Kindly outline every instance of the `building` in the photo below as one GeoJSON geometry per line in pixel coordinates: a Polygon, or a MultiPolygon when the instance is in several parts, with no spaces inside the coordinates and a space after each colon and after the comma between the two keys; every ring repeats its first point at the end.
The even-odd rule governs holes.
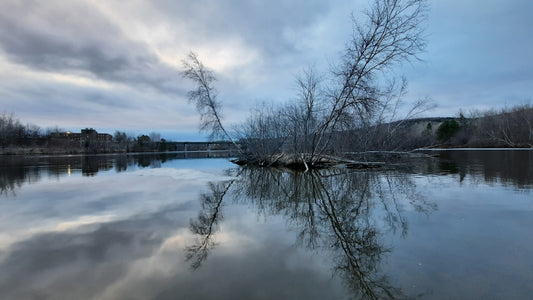
{"type": "Polygon", "coordinates": [[[103,133],[98,133],[95,129],[91,128],[82,129],[80,133],[73,133],[69,131],[65,132],[59,132],[50,134],[52,138],[66,139],[72,141],[78,141],[82,142],[91,141],[112,141],[113,138],[111,134],[103,133]]]}

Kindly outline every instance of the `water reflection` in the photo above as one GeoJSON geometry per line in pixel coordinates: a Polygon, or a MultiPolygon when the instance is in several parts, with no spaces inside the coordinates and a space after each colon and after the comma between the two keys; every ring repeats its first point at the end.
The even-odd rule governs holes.
{"type": "Polygon", "coordinates": [[[330,252],[336,273],[343,279],[355,298],[368,299],[392,299],[405,298],[400,289],[394,287],[380,271],[381,259],[389,250],[381,240],[383,233],[400,231],[402,235],[407,234],[407,223],[402,212],[405,198],[419,212],[430,213],[436,209],[436,205],[418,194],[415,183],[410,176],[397,172],[383,174],[376,172],[349,172],[341,169],[325,170],[300,173],[283,172],[279,170],[260,168],[243,168],[236,180],[210,185],[210,192],[202,195],[202,208],[197,219],[191,221],[190,226],[191,232],[197,236],[197,242],[187,247],[188,258],[193,269],[199,268],[216,245],[214,241],[218,224],[223,217],[223,202],[227,195],[235,201],[243,203],[251,203],[263,215],[282,215],[288,219],[292,229],[297,231],[298,244],[307,248],[330,252]]]}
{"type": "MultiPolygon", "coordinates": [[[[154,282],[154,278],[160,278],[157,261],[163,261],[160,265],[171,266],[167,276],[179,274],[180,278],[186,276],[181,266],[184,262],[183,253],[170,246],[172,255],[165,256],[165,249],[175,241],[185,238],[181,233],[186,230],[191,213],[198,210],[197,199],[198,192],[204,188],[207,181],[221,177],[215,172],[205,172],[189,169],[162,168],[158,169],[144,169],[113,176],[76,177],[47,183],[23,186],[18,195],[4,199],[0,203],[0,299],[151,299],[160,292],[151,287],[165,285],[165,279],[154,282]],[[147,272],[151,272],[141,284],[135,280],[147,272]],[[141,289],[132,295],[131,289],[141,289]]],[[[227,167],[232,165],[226,160],[194,160],[195,165],[204,165],[223,161],[227,167]]]]}
{"type": "Polygon", "coordinates": [[[101,172],[113,170],[118,173],[141,168],[160,168],[161,164],[170,160],[194,158],[210,158],[227,157],[228,152],[208,152],[170,153],[115,155],[43,156],[0,156],[0,194],[6,194],[10,192],[14,192],[25,183],[34,183],[39,181],[43,178],[60,178],[66,176],[81,174],[83,176],[94,176],[101,172]]]}
{"type": "Polygon", "coordinates": [[[190,225],[191,232],[199,237],[196,243],[186,247],[186,259],[191,262],[191,267],[195,269],[199,268],[206,259],[210,252],[216,246],[213,237],[217,228],[216,227],[223,217],[221,210],[224,197],[235,182],[235,180],[230,180],[232,181],[217,183],[209,183],[209,187],[210,193],[203,193],[201,196],[201,202],[202,208],[196,220],[191,220],[190,225]]]}
{"type": "Polygon", "coordinates": [[[520,189],[525,189],[533,187],[533,150],[487,150],[463,150],[439,151],[438,169],[446,173],[459,174],[461,182],[469,175],[476,181],[488,183],[493,183],[500,182],[507,185],[511,185],[520,189]]]}
{"type": "MultiPolygon", "coordinates": [[[[158,168],[166,162],[179,159],[194,158],[206,158],[227,157],[227,152],[193,152],[189,153],[171,153],[149,154],[77,156],[0,156],[0,195],[15,191],[26,183],[35,183],[45,178],[59,178],[72,175],[95,176],[100,172],[113,171],[117,173],[143,168],[158,168]]],[[[461,182],[468,176],[472,177],[474,182],[500,182],[520,188],[530,188],[533,184],[533,151],[523,150],[488,151],[439,151],[440,159],[409,161],[409,172],[415,172],[425,174],[432,174],[438,172],[450,174],[458,174],[461,182]]]]}
{"type": "Polygon", "coordinates": [[[83,226],[66,231],[57,231],[38,234],[11,246],[8,253],[0,261],[0,294],[3,299],[103,299],[132,299],[131,295],[114,296],[106,295],[107,289],[128,272],[134,262],[151,256],[180,223],[174,220],[182,208],[174,207],[161,212],[141,214],[125,220],[83,226]]]}
{"type": "MultiPolygon", "coordinates": [[[[490,178],[491,167],[481,166],[497,160],[463,156],[424,160],[385,171],[356,172],[337,169],[303,173],[294,173],[268,169],[237,168],[226,160],[181,160],[169,155],[117,156],[46,158],[31,157],[16,163],[12,159],[0,167],[5,180],[13,184],[18,194],[10,194],[0,200],[0,299],[336,299],[357,298],[370,299],[405,298],[412,295],[439,299],[462,298],[474,299],[493,298],[530,299],[531,292],[533,242],[529,239],[532,216],[530,194],[508,187],[530,173],[501,170],[490,178]],[[86,164],[93,166],[91,176],[82,176],[86,164]],[[485,177],[498,183],[483,184],[485,177]],[[472,184],[459,183],[461,177],[472,184]]],[[[509,169],[527,166],[531,161],[511,159],[509,169]]]]}

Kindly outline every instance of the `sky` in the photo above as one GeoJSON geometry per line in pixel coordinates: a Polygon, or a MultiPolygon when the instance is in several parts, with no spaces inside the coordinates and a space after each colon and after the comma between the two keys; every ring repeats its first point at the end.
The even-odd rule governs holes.
{"type": "MultiPolygon", "coordinates": [[[[294,101],[296,93],[295,76],[310,65],[325,75],[338,60],[351,34],[351,14],[358,18],[369,2],[365,0],[292,0],[247,1],[229,0],[127,0],[0,0],[0,113],[14,113],[22,122],[74,131],[89,127],[105,132],[124,131],[133,135],[158,131],[163,138],[175,140],[204,140],[207,135],[199,132],[199,118],[194,105],[187,100],[187,91],[193,87],[181,75],[183,59],[193,50],[205,65],[215,71],[218,80],[216,85],[223,108],[224,121],[228,126],[244,121],[250,110],[262,103],[294,101]]],[[[428,97],[437,106],[424,116],[451,116],[475,110],[498,109],[532,102],[533,76],[533,0],[430,0],[425,32],[427,44],[426,51],[420,55],[421,60],[402,65],[394,72],[406,77],[409,83],[406,104],[428,97]]]]}

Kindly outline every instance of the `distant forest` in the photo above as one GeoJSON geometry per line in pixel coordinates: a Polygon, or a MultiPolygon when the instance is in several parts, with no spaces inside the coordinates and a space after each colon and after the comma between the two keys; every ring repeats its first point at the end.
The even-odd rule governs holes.
{"type": "Polygon", "coordinates": [[[491,110],[483,112],[472,112],[466,117],[461,113],[458,118],[454,119],[442,124],[438,129],[436,139],[440,142],[450,146],[483,147],[511,147],[516,148],[533,147],[533,106],[530,104],[525,104],[499,110],[491,110]]]}
{"type": "Polygon", "coordinates": [[[175,143],[169,142],[161,138],[159,133],[152,132],[147,135],[143,134],[135,137],[120,131],[116,131],[113,135],[105,133],[99,133],[95,130],[91,128],[82,129],[80,133],[76,133],[56,127],[43,130],[40,126],[28,123],[25,125],[12,113],[3,113],[0,117],[0,154],[56,154],[101,153],[140,152],[157,151],[162,152],[179,150],[175,143]]]}
{"type": "Polygon", "coordinates": [[[353,138],[355,143],[360,142],[366,146],[357,150],[361,151],[376,150],[410,150],[425,147],[470,147],[493,148],[497,147],[508,148],[526,148],[533,147],[533,107],[530,103],[500,110],[475,111],[465,114],[461,112],[457,117],[402,120],[385,124],[379,124],[356,133],[353,138]],[[366,144],[362,141],[371,141],[366,144]]]}
{"type": "MultiPolygon", "coordinates": [[[[330,152],[389,151],[407,151],[424,147],[533,147],[533,105],[527,104],[504,109],[470,113],[466,115],[460,112],[457,117],[437,118],[419,118],[407,119],[356,129],[338,132],[334,135],[330,152]]],[[[85,136],[57,128],[45,129],[33,124],[24,124],[12,114],[3,113],[0,117],[0,138],[1,154],[105,153],[121,152],[174,151],[185,150],[177,147],[175,143],[161,138],[159,134],[154,132],[134,137],[120,131],[115,131],[113,135],[98,133],[93,129],[84,129],[85,136]]],[[[247,140],[238,140],[237,144],[246,148],[247,140]]]]}

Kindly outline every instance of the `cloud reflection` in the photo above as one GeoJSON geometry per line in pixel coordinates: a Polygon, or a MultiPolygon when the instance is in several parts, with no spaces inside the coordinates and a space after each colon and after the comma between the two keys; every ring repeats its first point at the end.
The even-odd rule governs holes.
{"type": "Polygon", "coordinates": [[[45,181],[21,187],[14,201],[7,203],[3,198],[3,211],[11,213],[2,217],[2,233],[9,234],[11,238],[0,249],[0,299],[174,299],[178,297],[197,299],[236,299],[244,296],[250,299],[267,298],[290,299],[304,295],[309,299],[342,298],[343,290],[319,260],[311,254],[293,247],[291,233],[284,230],[285,222],[282,218],[267,224],[257,224],[250,211],[242,207],[234,207],[229,214],[232,218],[223,224],[224,232],[216,237],[221,243],[206,265],[198,272],[191,272],[184,248],[195,241],[195,236],[189,231],[189,220],[195,217],[201,208],[197,195],[208,191],[207,180],[229,178],[216,173],[181,170],[160,168],[137,172],[101,175],[93,177],[65,177],[51,185],[45,181]],[[260,236],[255,235],[259,229],[264,233],[260,236]]]}

